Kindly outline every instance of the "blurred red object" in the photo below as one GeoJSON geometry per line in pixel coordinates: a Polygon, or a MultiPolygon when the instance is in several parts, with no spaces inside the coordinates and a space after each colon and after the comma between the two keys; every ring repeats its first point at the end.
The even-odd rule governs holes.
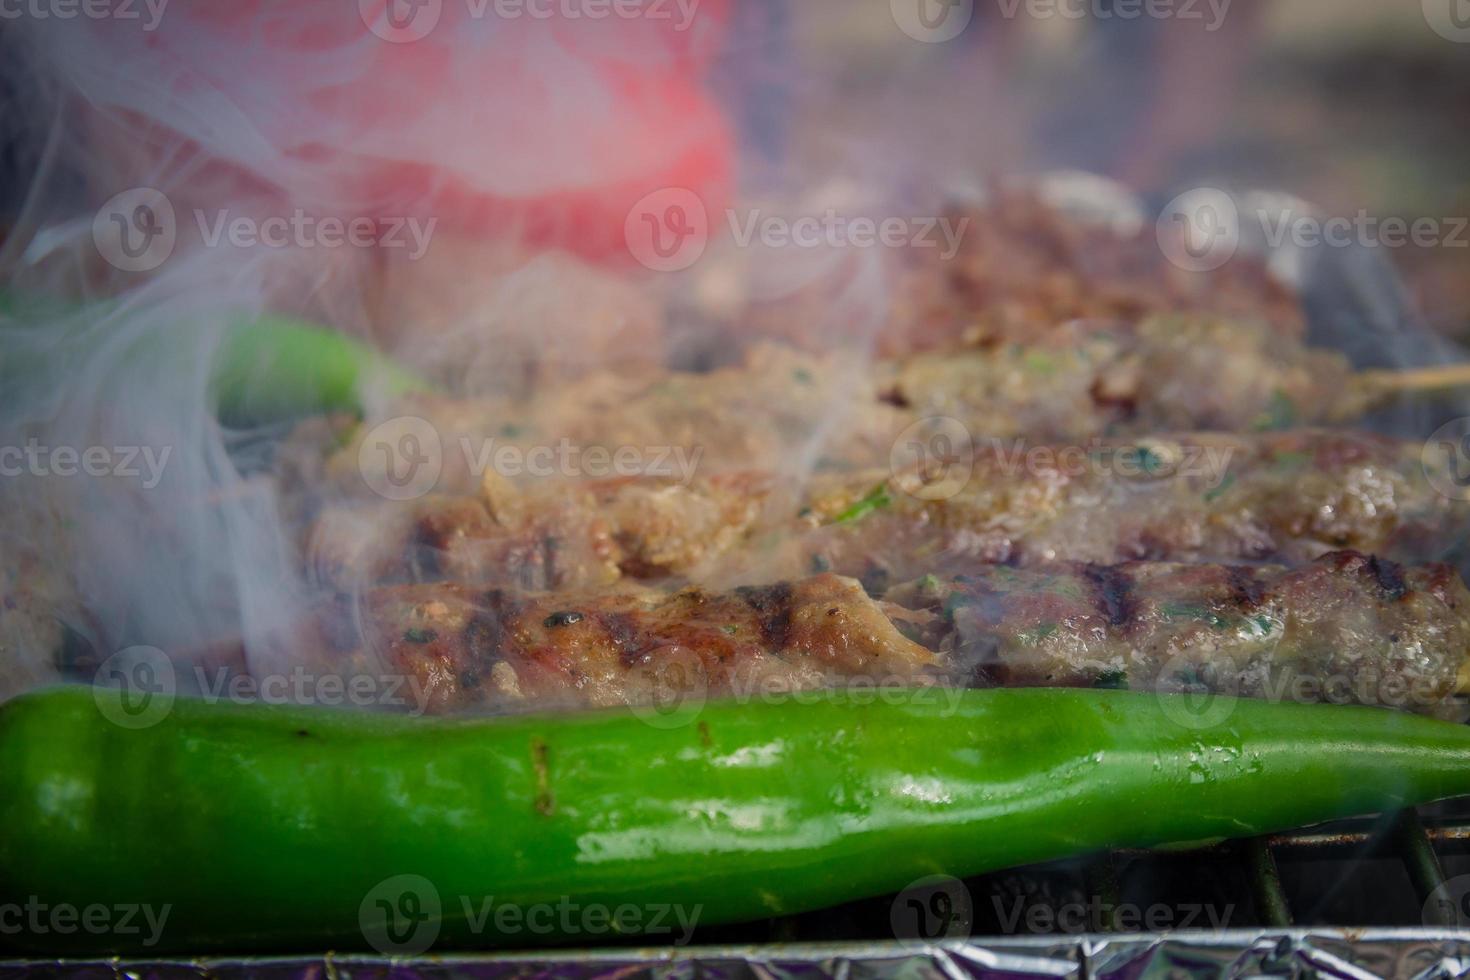
{"type": "MultiPolygon", "coordinates": [[[[191,176],[158,179],[165,192],[208,207],[237,202],[231,189],[268,188],[267,196],[319,216],[435,219],[438,229],[463,237],[518,242],[532,249],[560,248],[599,263],[630,264],[623,231],[628,212],[641,197],[669,186],[690,189],[713,211],[724,206],[731,181],[733,138],[726,119],[702,84],[729,20],[724,0],[240,0],[170,11],[155,33],[107,36],[108,65],[147,66],[148,72],[97,74],[93,105],[135,135],[133,151],[117,155],[137,175],[156,178],[160,163],[188,158],[193,175],[234,171],[236,179],[200,185],[191,176]]],[[[74,63],[99,63],[58,35],[58,52],[74,63]]]]}

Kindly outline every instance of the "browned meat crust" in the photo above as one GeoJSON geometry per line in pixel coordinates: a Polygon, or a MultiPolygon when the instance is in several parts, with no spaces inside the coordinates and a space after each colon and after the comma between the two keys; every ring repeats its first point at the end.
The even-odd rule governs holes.
{"type": "Polygon", "coordinates": [[[325,637],[354,634],[335,620],[360,618],[363,647],[343,655],[353,668],[410,677],[435,712],[487,707],[648,704],[665,692],[715,697],[826,687],[859,677],[893,686],[932,683],[939,672],[935,654],[903,636],[874,601],[852,580],[829,575],[718,594],[691,587],[670,593],[631,589],[545,596],[451,584],[398,586],[376,590],[363,597],[361,608],[339,605],[324,613],[318,631],[325,637]]]}
{"type": "Polygon", "coordinates": [[[1357,417],[1365,407],[1349,361],[1336,352],[1307,347],[1269,323],[1201,317],[1157,316],[1133,325],[1106,321],[1061,324],[1029,344],[994,343],[968,350],[922,354],[877,366],[877,376],[887,398],[906,407],[913,417],[946,416],[958,419],[977,436],[1065,439],[1101,435],[1199,430],[1237,432],[1261,431],[1357,417]]]}
{"type": "Polygon", "coordinates": [[[332,604],[316,621],[319,654],[331,671],[405,677],[430,711],[656,704],[721,697],[756,697],[864,682],[889,687],[923,685],[1109,686],[1167,690],[1204,690],[1283,700],[1361,702],[1443,714],[1453,713],[1452,696],[1470,681],[1470,595],[1453,571],[1442,565],[1410,567],[1352,552],[1336,552],[1298,569],[1140,562],[1107,566],[1069,563],[1022,570],[997,565],[957,577],[932,576],[893,588],[890,602],[873,601],[856,581],[829,574],[766,586],[718,592],[692,587],[670,592],[632,588],[546,595],[441,583],[387,587],[332,604]]]}
{"type": "Polygon", "coordinates": [[[623,579],[690,581],[722,588],[830,571],[859,578],[877,595],[889,584],[928,573],[959,573],[987,564],[1032,565],[1057,561],[1115,562],[1141,560],[1299,563],[1336,549],[1351,548],[1406,562],[1442,558],[1460,549],[1466,528],[1464,506],[1437,491],[1426,475],[1419,445],[1358,433],[1304,430],[1252,435],[1200,435],[1063,447],[992,442],[975,455],[971,466],[892,475],[885,471],[817,478],[806,502],[785,507],[771,495],[774,477],[735,472],[683,484],[655,478],[553,483],[519,489],[492,477],[481,496],[431,496],[415,502],[333,505],[313,524],[308,549],[316,579],[341,592],[392,582],[452,580],[472,585],[541,590],[591,588],[623,579]]]}
{"type": "Polygon", "coordinates": [[[491,476],[482,497],[435,495],[408,502],[358,503],[328,506],[313,523],[308,544],[309,562],[317,580],[344,591],[372,584],[446,579],[471,585],[543,590],[607,586],[626,574],[643,579],[679,576],[737,544],[759,514],[770,485],[765,476],[738,473],[711,477],[688,485],[657,478],[552,483],[526,491],[491,476]]]}
{"type": "MultiPolygon", "coordinates": [[[[878,335],[879,353],[888,356],[1002,340],[1029,343],[1060,325],[1076,320],[1136,321],[1155,313],[1200,313],[1264,321],[1284,335],[1301,336],[1306,329],[1300,304],[1292,290],[1274,278],[1263,262],[1242,254],[1208,276],[1189,273],[1171,264],[1160,249],[1151,221],[1130,232],[1069,217],[1026,188],[994,187],[987,204],[951,208],[945,216],[955,229],[967,218],[958,253],[947,260],[939,248],[912,248],[901,253],[896,294],[878,335]]],[[[734,336],[778,337],[799,346],[811,344],[834,301],[833,290],[817,284],[791,297],[756,305],[731,332],[734,336]]]]}
{"type": "Polygon", "coordinates": [[[1200,435],[1098,444],[1093,450],[993,445],[977,452],[967,479],[944,499],[924,499],[935,480],[954,479],[954,472],[833,478],[815,487],[808,532],[788,540],[777,565],[819,567],[872,580],[896,582],[931,572],[963,572],[983,564],[1032,565],[1056,561],[1118,562],[1132,560],[1302,563],[1334,549],[1350,548],[1408,562],[1442,558],[1462,547],[1466,528],[1464,506],[1437,491],[1426,474],[1420,444],[1352,432],[1298,431],[1250,436],[1200,435]]]}
{"type": "Polygon", "coordinates": [[[930,627],[952,653],[954,669],[974,681],[1020,686],[1098,686],[1170,690],[1209,690],[1253,697],[1385,704],[1420,711],[1442,711],[1459,687],[1470,644],[1470,595],[1452,568],[1438,564],[1410,567],[1352,552],[1334,552],[1300,568],[1133,563],[1111,566],[1069,564],[1026,570],[992,566],[950,579],[933,576],[892,590],[892,600],[938,614],[930,627]]]}
{"type": "MultiPolygon", "coordinates": [[[[915,422],[937,416],[955,418],[973,438],[998,437],[1053,441],[1175,431],[1260,431],[1353,418],[1366,404],[1348,361],[1334,352],[1312,349],[1264,322],[1155,316],[1135,325],[1110,321],[1060,324],[1026,344],[1000,342],[870,364],[771,346],[754,347],[743,365],[707,372],[594,373],[575,386],[550,387],[531,400],[427,399],[406,409],[431,420],[444,447],[441,492],[473,492],[493,446],[526,452],[564,442],[580,451],[633,448],[644,458],[675,451],[702,473],[751,468],[840,470],[885,465],[896,438],[915,422]]],[[[335,457],[327,472],[343,490],[361,487],[363,433],[335,457]]]]}
{"type": "MultiPolygon", "coordinates": [[[[400,406],[404,413],[430,420],[442,446],[442,470],[436,489],[448,493],[475,493],[496,449],[512,450],[522,456],[560,446],[572,447],[580,459],[592,449],[610,456],[621,450],[634,450],[644,473],[674,477],[691,468],[702,474],[827,462],[836,465],[869,465],[887,458],[891,439],[907,422],[906,414],[880,399],[865,359],[834,356],[815,357],[789,348],[766,345],[752,348],[741,365],[704,373],[672,371],[596,372],[571,385],[548,386],[529,399],[420,397],[400,406]]],[[[360,495],[365,488],[362,467],[380,464],[360,450],[372,429],[366,426],[326,464],[322,485],[335,492],[360,495]]]]}

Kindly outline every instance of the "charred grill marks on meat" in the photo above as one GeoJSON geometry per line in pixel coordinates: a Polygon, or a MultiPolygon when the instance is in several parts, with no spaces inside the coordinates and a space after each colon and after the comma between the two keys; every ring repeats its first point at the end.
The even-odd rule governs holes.
{"type": "Polygon", "coordinates": [[[1196,687],[1255,697],[1293,697],[1303,680],[1322,688],[1313,699],[1353,701],[1443,712],[1464,681],[1470,645],[1470,619],[1463,601],[1470,596],[1452,569],[1440,563],[1410,568],[1353,552],[1337,552],[1298,568],[1134,562],[1111,567],[1065,564],[1033,569],[989,568],[945,581],[934,576],[893,590],[890,601],[940,614],[950,629],[940,642],[960,672],[977,662],[1001,683],[1015,685],[1119,686],[1167,690],[1196,687]],[[1125,616],[1107,598],[1102,584],[1131,597],[1125,616]]]}
{"type": "Polygon", "coordinates": [[[1115,566],[1088,565],[1083,574],[1095,589],[1097,603],[1109,626],[1119,626],[1127,622],[1132,616],[1130,596],[1131,580],[1115,566]]]}
{"type": "MultiPolygon", "coordinates": [[[[1165,690],[1206,689],[1252,697],[1353,701],[1448,715],[1470,676],[1470,593],[1447,565],[1399,566],[1353,552],[1337,552],[1298,568],[1135,562],[1111,566],[1063,563],[1031,568],[992,566],[949,578],[933,575],[894,587],[885,601],[873,600],[855,580],[829,574],[725,593],[691,587],[670,592],[627,587],[587,594],[509,596],[502,590],[478,592],[450,583],[384,587],[361,597],[365,645],[346,659],[383,664],[418,681],[435,711],[533,706],[642,704],[663,691],[734,697],[847,684],[858,678],[891,686],[923,684],[1107,686],[1165,690]],[[570,607],[583,613],[575,622],[556,618],[570,607]]],[[[341,654],[323,651],[339,667],[341,654]]]]}
{"type": "MultiPolygon", "coordinates": [[[[695,588],[664,592],[634,587],[583,594],[525,594],[512,598],[502,590],[478,591],[452,583],[390,586],[369,591],[360,598],[364,647],[345,656],[348,667],[374,663],[415,680],[435,711],[490,707],[638,704],[648,701],[661,687],[720,695],[815,688],[859,676],[893,685],[933,684],[942,674],[939,656],[902,634],[882,608],[851,579],[825,575],[756,589],[717,593],[695,588]],[[572,608],[582,613],[574,622],[557,619],[555,613],[572,608]]],[[[322,655],[340,669],[344,658],[323,647],[322,655]]]]}

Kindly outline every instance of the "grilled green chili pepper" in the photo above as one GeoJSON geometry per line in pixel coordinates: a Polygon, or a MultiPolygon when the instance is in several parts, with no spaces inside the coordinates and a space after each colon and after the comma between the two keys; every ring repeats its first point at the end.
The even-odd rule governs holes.
{"type": "Polygon", "coordinates": [[[428,390],[432,386],[377,351],[344,335],[289,317],[266,315],[240,324],[229,333],[215,359],[211,390],[221,419],[227,423],[248,424],[299,417],[323,411],[359,411],[363,385],[379,383],[389,395],[428,390]]]}
{"type": "MultiPolygon", "coordinates": [[[[431,384],[362,342],[304,320],[276,314],[266,314],[232,324],[215,356],[209,389],[218,415],[227,424],[245,426],[292,419],[325,411],[360,412],[363,389],[377,384],[389,395],[432,390],[431,384]]],[[[0,315],[24,323],[77,325],[83,309],[103,315],[114,307],[106,301],[82,308],[42,297],[19,297],[0,291],[0,315]]],[[[0,359],[0,382],[45,374],[47,359],[22,358],[11,352],[9,359],[0,359]]],[[[61,337],[52,341],[44,358],[82,358],[87,341],[79,334],[74,338],[61,337]]],[[[138,345],[136,356],[167,356],[175,336],[164,334],[138,345]]]]}
{"type": "MultiPolygon", "coordinates": [[[[892,892],[934,872],[960,876],[1109,847],[1169,845],[1251,835],[1470,792],[1470,728],[1382,709],[1217,700],[1205,720],[1189,723],[1180,697],[1116,691],[1022,690],[823,693],[801,703],[709,703],[680,726],[651,725],[627,710],[555,716],[425,720],[379,714],[178,700],[152,727],[129,729],[106,720],[88,689],[58,689],[16,699],[0,711],[0,900],[169,909],[159,950],[363,947],[375,928],[432,918],[439,947],[538,942],[544,936],[506,935],[476,917],[488,896],[498,906],[698,907],[700,924],[748,920],[892,892]],[[411,902],[381,892],[401,875],[415,875],[411,902]]],[[[129,952],[137,937],[87,937],[99,946],[129,952]]]]}

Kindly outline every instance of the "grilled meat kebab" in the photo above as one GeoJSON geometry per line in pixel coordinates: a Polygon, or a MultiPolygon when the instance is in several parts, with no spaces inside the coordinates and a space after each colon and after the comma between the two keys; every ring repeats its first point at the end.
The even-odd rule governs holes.
{"type": "Polygon", "coordinates": [[[476,707],[649,704],[664,696],[748,694],[827,687],[858,676],[895,686],[933,684],[940,675],[938,656],[903,635],[856,581],[826,574],[794,582],[718,593],[692,587],[669,593],[635,587],[549,595],[476,589],[457,583],[388,587],[365,593],[359,607],[339,602],[323,613],[319,626],[322,637],[345,636],[355,643],[360,626],[362,649],[340,651],[330,668],[408,676],[425,696],[428,711],[450,711],[476,707]]]}
{"type": "MultiPolygon", "coordinates": [[[[1074,319],[1131,322],[1159,313],[1201,314],[1264,321],[1280,334],[1299,338],[1306,332],[1302,308],[1293,290],[1276,279],[1262,260],[1243,253],[1205,276],[1171,265],[1161,248],[1151,219],[1121,228],[1118,222],[1080,220],[1047,201],[1044,192],[1032,188],[994,186],[983,203],[951,206],[943,213],[951,228],[964,229],[953,257],[938,248],[911,247],[898,252],[893,296],[876,337],[878,354],[887,357],[996,341],[1030,343],[1074,319]]],[[[818,282],[793,294],[751,304],[728,330],[728,336],[778,338],[789,344],[810,347],[823,336],[833,307],[850,284],[818,282]]]]}
{"type": "Polygon", "coordinates": [[[885,685],[1072,685],[1221,691],[1246,696],[1388,704],[1420,711],[1443,712],[1451,695],[1466,686],[1470,630],[1470,593],[1447,566],[1406,567],[1353,552],[1337,552],[1297,569],[1141,562],[1112,565],[1065,564],[1025,570],[998,566],[951,578],[932,576],[892,589],[892,601],[875,601],[852,579],[826,574],[767,586],[720,591],[689,587],[670,592],[633,586],[549,595],[475,589],[456,583],[384,587],[332,605],[318,624],[332,670],[388,671],[414,678],[432,711],[529,706],[645,704],[691,697],[746,697],[863,682],[885,685]]]}
{"type": "MultiPolygon", "coordinates": [[[[1341,354],[1309,347],[1261,322],[1156,316],[1133,325],[1081,322],[1060,326],[1031,344],[1006,343],[870,363],[840,354],[816,356],[772,345],[754,347],[743,364],[703,373],[659,371],[593,373],[574,384],[544,388],[528,399],[418,397],[403,406],[403,414],[425,418],[437,434],[438,491],[473,493],[483,472],[498,465],[499,452],[523,461],[557,448],[559,460],[592,452],[606,459],[629,446],[637,450],[636,466],[665,476],[760,467],[796,472],[853,470],[888,464],[892,450],[914,430],[944,418],[962,440],[1025,438],[1053,442],[1196,431],[1270,431],[1351,420],[1396,393],[1389,372],[1357,373],[1341,354]]],[[[362,488],[362,469],[393,466],[394,434],[369,425],[352,436],[325,468],[330,489],[362,488]]]]}
{"type": "Polygon", "coordinates": [[[1064,564],[1024,570],[992,565],[949,580],[932,575],[889,591],[890,601],[936,614],[924,629],[948,650],[952,668],[975,682],[1017,686],[1094,686],[1170,690],[1209,690],[1243,696],[1387,704],[1430,710],[1470,683],[1470,595],[1453,568],[1439,563],[1413,567],[1344,550],[1299,567],[1137,562],[1109,566],[1064,564]]]}
{"type": "Polygon", "coordinates": [[[770,475],[730,473],[679,482],[648,478],[536,485],[521,491],[492,473],[480,495],[431,495],[418,501],[335,504],[317,516],[309,536],[309,562],[319,581],[344,592],[383,583],[439,580],[538,590],[587,588],[626,579],[694,581],[722,588],[831,571],[860,578],[877,595],[888,585],[931,572],[958,573],[986,564],[1032,565],[1058,561],[1113,563],[1127,560],[1301,562],[1346,547],[1405,561],[1435,560],[1458,551],[1467,527],[1463,505],[1434,489],[1417,444],[1361,433],[1303,430],[1247,435],[1198,435],[1071,447],[994,444],[963,459],[894,475],[887,470],[817,477],[807,487],[807,499],[781,506],[770,475]]]}
{"type": "Polygon", "coordinates": [[[310,579],[344,591],[378,583],[445,579],[474,585],[546,590],[606,586],[625,576],[649,579],[685,576],[739,542],[753,526],[771,489],[769,477],[758,474],[727,473],[685,484],[657,477],[551,482],[526,490],[492,472],[487,475],[480,495],[431,495],[412,501],[359,501],[325,507],[312,524],[306,546],[310,579]]]}
{"type": "Polygon", "coordinates": [[[1152,317],[1134,325],[1074,323],[1060,326],[1035,342],[923,354],[874,366],[883,397],[916,417],[943,416],[957,419],[976,435],[1049,439],[1194,430],[1249,432],[1342,421],[1359,417],[1390,392],[1377,390],[1338,352],[1308,347],[1269,324],[1198,317],[1152,317]]]}
{"type": "Polygon", "coordinates": [[[1438,560],[1460,552],[1469,526],[1463,505],[1435,488],[1421,444],[1357,432],[1299,430],[1248,435],[1203,434],[1099,446],[1089,454],[1080,447],[987,445],[966,461],[895,475],[879,473],[870,481],[847,475],[814,481],[810,494],[809,532],[779,543],[783,568],[813,567],[894,583],[932,571],[962,572],[978,564],[1030,565],[1058,561],[1116,562],[1142,560],[1300,563],[1332,550],[1350,548],[1402,561],[1438,560]]]}

